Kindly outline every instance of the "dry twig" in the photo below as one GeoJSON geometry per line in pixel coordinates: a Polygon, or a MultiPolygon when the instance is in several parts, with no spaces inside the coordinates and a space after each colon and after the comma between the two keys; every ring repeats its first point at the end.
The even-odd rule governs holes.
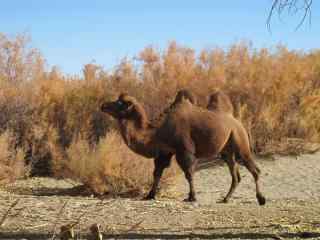
{"type": "Polygon", "coordinates": [[[58,213],[56,221],[54,225],[53,234],[51,240],[54,240],[56,236],[56,227],[59,220],[62,214],[62,213],[66,206],[68,202],[68,200],[66,201],[65,202],[58,213]]]}
{"type": "Polygon", "coordinates": [[[2,226],[9,214],[12,209],[17,205],[20,200],[21,199],[17,199],[17,200],[13,202],[7,210],[6,212],[0,221],[0,227],[2,226]]]}

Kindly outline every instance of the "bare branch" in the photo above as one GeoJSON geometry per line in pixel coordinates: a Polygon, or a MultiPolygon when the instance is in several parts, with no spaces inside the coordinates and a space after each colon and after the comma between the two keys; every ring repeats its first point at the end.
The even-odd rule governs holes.
{"type": "Polygon", "coordinates": [[[296,29],[297,31],[300,28],[305,21],[306,18],[309,14],[309,24],[311,21],[311,10],[312,0],[304,0],[304,14],[301,20],[297,26],[296,29]]]}
{"type": "Polygon", "coordinates": [[[274,12],[279,4],[280,3],[278,2],[282,0],[275,0],[274,1],[270,10],[269,13],[267,20],[267,26],[270,33],[271,31],[271,20],[274,13],[274,12]]]}
{"type": "Polygon", "coordinates": [[[300,11],[302,14],[302,16],[296,28],[296,30],[300,28],[306,20],[308,17],[309,21],[308,21],[311,26],[311,7],[313,3],[313,0],[273,0],[273,2],[271,8],[270,8],[267,20],[267,27],[270,32],[271,32],[271,21],[274,14],[277,13],[280,19],[286,9],[289,15],[294,15],[299,13],[300,11]]]}

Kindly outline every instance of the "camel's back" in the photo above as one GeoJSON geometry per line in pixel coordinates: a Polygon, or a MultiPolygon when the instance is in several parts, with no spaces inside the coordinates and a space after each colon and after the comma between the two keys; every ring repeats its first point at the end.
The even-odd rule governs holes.
{"type": "Polygon", "coordinates": [[[234,108],[232,103],[228,95],[227,95],[221,91],[218,91],[214,93],[210,95],[210,96],[207,108],[208,109],[211,111],[214,111],[227,113],[234,114],[234,108]]]}
{"type": "Polygon", "coordinates": [[[175,112],[172,113],[168,116],[168,120],[173,124],[177,124],[176,128],[177,127],[182,126],[186,126],[194,128],[206,129],[210,129],[221,128],[225,126],[233,125],[234,119],[232,116],[221,111],[210,111],[206,109],[187,103],[186,104],[182,104],[176,108],[175,112]]]}
{"type": "Polygon", "coordinates": [[[172,146],[182,145],[186,145],[196,151],[196,155],[203,157],[209,156],[215,154],[217,154],[228,139],[232,130],[233,118],[230,114],[222,114],[208,111],[208,110],[195,106],[188,102],[182,103],[176,107],[175,111],[170,113],[159,130],[159,135],[163,141],[172,146]]]}

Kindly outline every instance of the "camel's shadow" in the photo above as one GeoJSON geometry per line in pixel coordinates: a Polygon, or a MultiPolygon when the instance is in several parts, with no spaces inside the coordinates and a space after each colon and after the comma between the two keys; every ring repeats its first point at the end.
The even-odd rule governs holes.
{"type": "MultiPolygon", "coordinates": [[[[5,187],[5,190],[16,195],[34,196],[45,197],[86,197],[102,199],[123,198],[129,198],[133,199],[138,198],[142,198],[143,194],[141,192],[134,190],[118,193],[117,194],[107,193],[99,195],[94,193],[89,187],[83,184],[79,184],[69,183],[69,186],[65,186],[61,187],[57,186],[51,186],[48,184],[41,184],[41,187],[34,184],[26,185],[27,186],[11,185],[5,187]]],[[[62,179],[58,181],[63,181],[62,179]]]]}
{"type": "MultiPolygon", "coordinates": [[[[89,197],[101,199],[123,198],[126,199],[143,199],[146,193],[144,193],[138,190],[131,190],[119,193],[107,193],[100,195],[96,194],[87,186],[79,182],[75,182],[69,179],[58,179],[46,177],[36,177],[23,180],[19,180],[13,183],[7,185],[2,189],[8,192],[12,193],[16,195],[34,196],[55,197],[89,197]]],[[[212,168],[219,166],[222,166],[226,163],[217,156],[215,157],[206,159],[204,158],[199,160],[196,171],[199,171],[203,169],[212,168]]]]}
{"type": "Polygon", "coordinates": [[[132,199],[142,197],[143,195],[139,192],[134,190],[130,191],[123,192],[115,194],[110,193],[98,194],[95,193],[86,186],[84,185],[78,185],[80,186],[75,186],[70,188],[64,189],[54,188],[41,188],[36,191],[32,192],[34,196],[59,196],[80,197],[88,197],[100,199],[125,198],[129,198],[132,199]]]}
{"type": "MultiPolygon", "coordinates": [[[[46,177],[36,177],[23,180],[19,180],[13,183],[7,185],[2,189],[8,192],[12,193],[16,195],[35,196],[44,196],[48,197],[52,196],[61,197],[89,197],[102,199],[123,198],[138,199],[142,199],[146,193],[144,193],[138,190],[131,190],[119,193],[106,193],[102,195],[99,195],[95,193],[87,186],[79,182],[74,182],[73,180],[65,179],[58,179],[46,177]]],[[[196,170],[198,171],[203,169],[221,166],[225,164],[219,157],[216,157],[208,159],[200,159],[196,170]]]]}

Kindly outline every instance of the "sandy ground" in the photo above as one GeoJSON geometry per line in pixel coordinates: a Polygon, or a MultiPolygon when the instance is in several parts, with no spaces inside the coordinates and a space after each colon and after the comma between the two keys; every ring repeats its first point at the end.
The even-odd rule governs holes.
{"type": "Polygon", "coordinates": [[[100,223],[105,238],[130,239],[275,239],[320,239],[320,153],[310,155],[304,155],[297,157],[275,157],[275,160],[259,160],[258,164],[262,170],[261,181],[262,190],[267,198],[267,204],[261,208],[257,203],[255,197],[255,187],[252,177],[245,168],[241,168],[242,181],[230,202],[226,204],[218,203],[228,190],[231,180],[227,167],[223,165],[199,170],[196,174],[195,184],[199,202],[190,204],[182,202],[188,191],[187,184],[183,177],[179,178],[168,190],[162,192],[156,201],[142,201],[138,199],[118,198],[99,199],[91,197],[73,196],[71,189],[75,185],[69,181],[44,178],[37,178],[21,181],[5,186],[0,192],[0,239],[7,239],[11,238],[20,239],[53,239],[59,231],[61,225],[74,224],[74,229],[77,238],[88,238],[89,226],[95,223],[100,223]]]}

